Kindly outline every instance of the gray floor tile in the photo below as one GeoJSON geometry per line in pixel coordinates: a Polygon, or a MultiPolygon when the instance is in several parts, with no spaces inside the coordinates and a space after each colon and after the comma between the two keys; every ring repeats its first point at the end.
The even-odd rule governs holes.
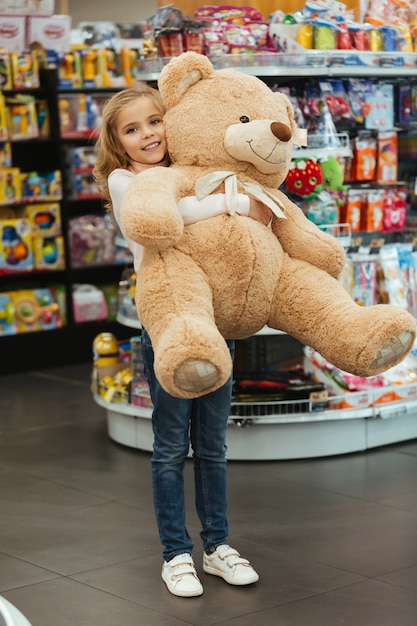
{"type": "Polygon", "coordinates": [[[23,559],[62,575],[67,575],[151,554],[159,555],[160,551],[152,512],[143,513],[137,509],[115,503],[107,503],[99,505],[68,510],[60,514],[52,514],[29,518],[15,524],[2,524],[0,535],[0,551],[23,559]]]}
{"type": "MultiPolygon", "coordinates": [[[[269,544],[277,550],[282,549],[289,555],[302,555],[314,561],[364,576],[373,577],[417,564],[417,514],[373,504],[365,504],[360,508],[350,509],[299,519],[298,523],[293,522],[273,525],[269,524],[269,544]]],[[[259,531],[256,529],[244,535],[247,540],[259,539],[259,531]]],[[[263,528],[264,535],[267,530],[263,528]]]]}
{"type": "Polygon", "coordinates": [[[317,595],[289,604],[260,612],[240,618],[222,622],[222,626],[253,626],[256,622],[256,626],[334,626],[341,624],[349,626],[416,626],[417,597],[415,593],[376,581],[366,581],[340,589],[317,595]]]}
{"type": "Polygon", "coordinates": [[[195,543],[194,557],[204,588],[203,597],[187,599],[171,596],[160,578],[161,552],[153,511],[150,472],[150,454],[115,444],[107,435],[105,412],[93,401],[90,389],[90,363],[25,374],[23,395],[21,375],[0,377],[0,592],[26,615],[33,626],[111,626],[298,626],[415,626],[417,611],[417,440],[361,453],[330,458],[275,462],[229,462],[229,501],[230,543],[251,561],[260,574],[260,582],[246,588],[236,588],[202,571],[200,525],[194,509],[192,461],[187,461],[185,473],[187,524],[195,543]]]}
{"type": "Polygon", "coordinates": [[[413,567],[386,574],[377,578],[392,585],[393,585],[405,588],[413,591],[417,593],[417,566],[413,567]]]}
{"type": "Polygon", "coordinates": [[[57,575],[47,570],[34,565],[31,563],[4,554],[0,554],[0,594],[3,595],[5,591],[21,587],[25,587],[56,578],[57,575]]]}
{"type": "Polygon", "coordinates": [[[186,626],[187,622],[176,619],[159,611],[155,611],[139,604],[121,599],[93,588],[68,579],[60,579],[2,594],[28,618],[33,626],[72,626],[76,624],[90,626],[114,626],[118,625],[129,626],[186,626]]]}

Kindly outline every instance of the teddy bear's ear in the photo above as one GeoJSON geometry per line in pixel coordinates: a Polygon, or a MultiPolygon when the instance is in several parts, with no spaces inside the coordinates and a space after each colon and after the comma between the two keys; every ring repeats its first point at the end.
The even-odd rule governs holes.
{"type": "Polygon", "coordinates": [[[207,57],[192,51],[188,51],[176,57],[172,58],[169,62],[162,70],[158,82],[158,88],[166,107],[170,108],[176,105],[187,90],[199,81],[208,78],[214,74],[214,69],[211,63],[207,57]]]}

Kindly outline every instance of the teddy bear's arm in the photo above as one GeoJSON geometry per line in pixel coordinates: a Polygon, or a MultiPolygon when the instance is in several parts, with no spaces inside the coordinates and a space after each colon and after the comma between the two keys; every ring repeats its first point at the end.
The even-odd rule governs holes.
{"type": "Polygon", "coordinates": [[[146,170],[135,176],[129,184],[124,194],[121,206],[120,218],[122,227],[127,237],[144,246],[163,250],[175,244],[182,236],[184,225],[183,220],[178,210],[177,203],[181,179],[174,169],[167,167],[155,167],[146,170]]]}
{"type": "Polygon", "coordinates": [[[343,248],[336,238],[321,230],[310,220],[304,215],[303,211],[283,194],[278,191],[281,200],[285,207],[285,214],[287,219],[274,218],[272,225],[272,230],[278,238],[283,248],[291,257],[301,259],[322,269],[336,278],[340,275],[346,261],[345,253],[343,248]]]}

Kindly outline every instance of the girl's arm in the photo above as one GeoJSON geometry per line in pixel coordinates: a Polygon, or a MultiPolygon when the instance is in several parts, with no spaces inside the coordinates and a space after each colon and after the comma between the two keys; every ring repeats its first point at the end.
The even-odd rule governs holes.
{"type": "MultiPolygon", "coordinates": [[[[185,225],[194,223],[201,221],[220,215],[228,213],[226,203],[225,194],[213,194],[199,201],[196,196],[188,196],[179,200],[178,205],[178,209],[185,225]]],[[[125,190],[135,175],[127,170],[118,169],[109,176],[109,189],[116,221],[120,224],[120,207],[125,190]]],[[[248,216],[267,225],[270,222],[272,215],[269,209],[257,201],[244,194],[238,194],[239,202],[238,214],[248,216]]]]}
{"type": "MultiPolygon", "coordinates": [[[[207,196],[199,201],[196,196],[187,196],[178,200],[178,208],[183,219],[185,225],[205,220],[209,218],[228,213],[225,195],[220,193],[207,196]]],[[[241,215],[249,215],[250,204],[249,197],[242,194],[238,194],[239,209],[238,212],[241,215]]]]}
{"type": "MultiPolygon", "coordinates": [[[[228,213],[225,195],[220,193],[207,196],[203,200],[198,200],[196,196],[188,196],[180,199],[178,203],[178,208],[183,219],[185,225],[195,223],[209,218],[228,213]]],[[[238,210],[239,215],[251,217],[267,226],[272,218],[272,212],[260,202],[243,194],[238,194],[238,201],[239,205],[238,210]]]]}

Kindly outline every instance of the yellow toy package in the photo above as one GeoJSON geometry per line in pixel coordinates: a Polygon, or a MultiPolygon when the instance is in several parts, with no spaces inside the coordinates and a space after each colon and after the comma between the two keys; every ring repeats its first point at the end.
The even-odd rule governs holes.
{"type": "Polygon", "coordinates": [[[0,269],[10,271],[31,271],[34,267],[33,259],[32,240],[31,225],[28,219],[23,218],[21,219],[0,220],[0,269]]]}
{"type": "Polygon", "coordinates": [[[36,269],[60,270],[65,268],[64,241],[62,235],[54,235],[56,236],[40,237],[34,237],[33,240],[34,265],[36,269]]]}
{"type": "Polygon", "coordinates": [[[0,203],[4,204],[17,202],[21,200],[21,179],[20,177],[21,173],[19,168],[15,167],[10,167],[8,168],[0,169],[0,203]]]}
{"type": "Polygon", "coordinates": [[[24,208],[25,216],[30,219],[32,226],[32,232],[35,237],[48,237],[61,234],[62,232],[61,213],[59,203],[55,202],[48,203],[26,205],[24,208]]]}
{"type": "Polygon", "coordinates": [[[6,111],[6,102],[4,94],[0,91],[0,141],[4,142],[9,139],[9,135],[7,122],[6,111]]]}
{"type": "Polygon", "coordinates": [[[37,331],[54,329],[62,326],[60,318],[59,307],[54,290],[46,288],[29,290],[20,290],[15,292],[11,292],[15,313],[15,320],[18,333],[32,332],[37,331]]]}
{"type": "Polygon", "coordinates": [[[39,130],[36,106],[34,96],[19,94],[15,98],[6,98],[6,121],[9,138],[13,140],[39,137],[39,130]]]}
{"type": "Polygon", "coordinates": [[[29,52],[11,52],[10,55],[11,67],[12,85],[14,89],[27,88],[39,88],[40,84],[39,77],[39,73],[37,56],[29,52]]]}

